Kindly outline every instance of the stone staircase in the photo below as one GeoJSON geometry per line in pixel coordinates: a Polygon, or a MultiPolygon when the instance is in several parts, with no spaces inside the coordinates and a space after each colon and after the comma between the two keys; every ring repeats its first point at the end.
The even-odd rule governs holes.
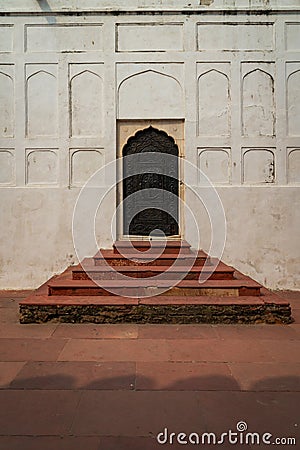
{"type": "Polygon", "coordinates": [[[61,274],[53,277],[30,296],[20,303],[20,323],[27,323],[53,321],[67,322],[124,323],[291,323],[291,308],[287,301],[272,293],[250,278],[221,262],[214,260],[202,251],[193,251],[185,240],[170,241],[117,241],[111,250],[101,250],[92,258],[87,258],[78,265],[70,267],[61,274]],[[203,278],[199,281],[200,272],[203,278]]]}

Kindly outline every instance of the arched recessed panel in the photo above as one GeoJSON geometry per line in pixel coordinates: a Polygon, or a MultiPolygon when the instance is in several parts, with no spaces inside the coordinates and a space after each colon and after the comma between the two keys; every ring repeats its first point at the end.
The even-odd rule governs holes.
{"type": "Polygon", "coordinates": [[[102,134],[103,116],[103,83],[101,78],[97,75],[87,70],[80,73],[71,79],[71,136],[98,136],[102,134]]]}
{"type": "Polygon", "coordinates": [[[123,81],[119,88],[119,118],[124,119],[150,119],[179,118],[184,117],[183,100],[182,89],[178,81],[172,77],[164,74],[150,70],[132,76],[123,81]]]}
{"type": "Polygon", "coordinates": [[[15,180],[15,166],[14,155],[11,151],[7,150],[0,150],[0,184],[13,184],[15,180]]]}
{"type": "Polygon", "coordinates": [[[179,193],[178,172],[178,148],[173,138],[163,131],[150,127],[138,132],[128,140],[123,149],[123,191],[123,231],[125,235],[137,235],[148,236],[153,233],[163,232],[166,236],[179,235],[179,224],[178,197],[179,193]]]}
{"type": "Polygon", "coordinates": [[[27,184],[53,184],[57,183],[58,179],[58,160],[56,151],[48,149],[27,149],[26,174],[26,180],[27,184]]]}
{"type": "Polygon", "coordinates": [[[71,186],[81,186],[85,184],[92,175],[104,165],[104,156],[102,152],[97,149],[80,149],[74,150],[71,156],[71,186]]]}
{"type": "Polygon", "coordinates": [[[243,135],[248,136],[273,136],[275,133],[275,116],[274,93],[274,82],[271,75],[259,69],[257,69],[245,75],[243,82],[243,93],[242,100],[243,106],[242,110],[243,120],[243,135]]]}
{"type": "Polygon", "coordinates": [[[57,80],[55,76],[45,71],[40,71],[30,76],[27,81],[27,136],[56,136],[58,128],[58,116],[57,93],[57,80]]]}
{"type": "Polygon", "coordinates": [[[288,179],[289,183],[300,183],[300,147],[289,152],[288,159],[288,179]]]}
{"type": "Polygon", "coordinates": [[[244,152],[243,159],[243,182],[247,184],[251,184],[272,183],[275,181],[275,164],[274,151],[267,149],[249,149],[244,152]]]}
{"type": "Polygon", "coordinates": [[[225,136],[230,134],[230,108],[229,85],[229,81],[226,75],[215,70],[212,70],[200,76],[198,83],[199,97],[199,121],[198,125],[199,135],[214,136],[225,136]]]}
{"type": "Polygon", "coordinates": [[[0,137],[13,137],[14,133],[14,103],[13,80],[9,76],[1,72],[0,73],[0,137]]]}
{"type": "Polygon", "coordinates": [[[206,149],[200,149],[198,166],[200,170],[200,184],[205,183],[204,175],[206,175],[212,183],[222,183],[227,184],[230,179],[230,175],[229,156],[228,151],[221,148],[206,148],[206,149]]]}
{"type": "Polygon", "coordinates": [[[290,75],[288,79],[288,84],[287,88],[288,90],[287,97],[288,123],[288,134],[291,136],[300,136],[300,125],[299,127],[300,121],[300,69],[290,75]]]}

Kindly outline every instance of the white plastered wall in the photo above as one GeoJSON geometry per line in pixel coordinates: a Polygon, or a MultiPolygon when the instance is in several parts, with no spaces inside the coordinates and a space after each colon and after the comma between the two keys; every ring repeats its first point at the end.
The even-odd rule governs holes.
{"type": "MultiPolygon", "coordinates": [[[[236,1],[191,2],[189,6],[170,1],[160,2],[131,2],[130,8],[120,1],[113,5],[122,12],[118,15],[112,14],[111,2],[86,1],[81,15],[71,14],[82,9],[82,2],[72,2],[72,8],[66,11],[65,2],[55,1],[42,2],[10,0],[1,5],[0,11],[13,13],[0,16],[0,200],[1,207],[0,268],[0,288],[34,288],[76,260],[71,231],[73,210],[80,188],[94,171],[115,159],[117,150],[117,120],[184,120],[184,146],[185,158],[207,174],[216,186],[225,210],[227,222],[227,239],[223,259],[271,288],[300,289],[299,270],[300,98],[300,6],[298,0],[280,1],[236,1]]],[[[99,235],[99,244],[109,248],[112,243],[109,224],[116,207],[116,200],[107,203],[99,235]]],[[[200,206],[196,203],[193,208],[199,219],[204,249],[208,247],[210,233],[200,206]]],[[[186,236],[194,245],[195,239],[186,226],[186,236]]],[[[201,190],[201,178],[193,188],[201,190]]]]}

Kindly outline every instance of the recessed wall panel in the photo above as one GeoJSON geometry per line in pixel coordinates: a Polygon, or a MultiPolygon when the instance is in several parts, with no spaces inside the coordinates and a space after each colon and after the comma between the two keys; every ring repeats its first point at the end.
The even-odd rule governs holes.
{"type": "Polygon", "coordinates": [[[37,64],[39,65],[29,64],[26,68],[27,75],[26,86],[26,134],[28,137],[45,136],[57,136],[58,130],[58,96],[57,73],[57,64],[37,64]]]}
{"type": "Polygon", "coordinates": [[[287,114],[288,136],[300,136],[300,64],[297,64],[297,68],[296,70],[295,65],[291,65],[291,72],[287,80],[287,114]]]}
{"type": "Polygon", "coordinates": [[[250,148],[246,149],[243,149],[243,182],[246,184],[259,184],[274,183],[275,179],[275,164],[274,149],[256,148],[250,148]]]}
{"type": "Polygon", "coordinates": [[[296,148],[294,149],[290,149],[289,153],[288,154],[288,182],[291,183],[300,183],[300,148],[296,148]]]}
{"type": "Polygon", "coordinates": [[[159,51],[183,51],[183,26],[180,24],[164,24],[146,23],[144,24],[119,24],[117,27],[117,51],[122,52],[136,52],[159,51]]]}
{"type": "Polygon", "coordinates": [[[253,63],[246,63],[242,65],[244,73],[242,84],[242,131],[244,136],[271,136],[275,135],[275,126],[276,120],[274,91],[273,64],[266,64],[262,65],[253,63]]]}
{"type": "Polygon", "coordinates": [[[297,23],[286,23],[286,27],[285,31],[286,35],[286,49],[289,51],[295,51],[300,50],[300,22],[295,22],[297,23]]]}
{"type": "Polygon", "coordinates": [[[26,149],[26,184],[30,185],[41,184],[56,184],[58,180],[58,166],[57,149],[39,149],[35,148],[33,149],[26,149]]]}
{"type": "Polygon", "coordinates": [[[72,64],[70,68],[70,125],[70,132],[71,136],[82,137],[102,136],[103,132],[103,112],[104,108],[103,99],[103,89],[102,64],[92,64],[88,65],[82,64],[72,64]]]}
{"type": "Polygon", "coordinates": [[[0,68],[0,137],[14,137],[14,96],[13,65],[1,65],[0,68]]]}
{"type": "Polygon", "coordinates": [[[260,23],[222,22],[212,23],[202,23],[197,25],[197,46],[198,50],[245,51],[272,51],[274,46],[273,29],[273,23],[260,23]]]}
{"type": "Polygon", "coordinates": [[[184,110],[183,91],[181,82],[182,74],[182,64],[154,64],[120,64],[118,67],[119,88],[118,86],[118,119],[175,119],[184,117],[184,110]]]}
{"type": "Polygon", "coordinates": [[[206,177],[213,183],[228,184],[230,180],[230,159],[229,155],[230,149],[226,148],[202,148],[198,150],[198,166],[200,170],[199,177],[199,184],[207,184],[206,177]]]}
{"type": "Polygon", "coordinates": [[[11,149],[0,149],[0,185],[10,185],[14,184],[15,180],[15,162],[14,151],[11,149]]]}
{"type": "Polygon", "coordinates": [[[70,149],[70,182],[71,186],[81,186],[85,184],[92,175],[104,165],[104,158],[103,149],[70,149]]]}
{"type": "Polygon", "coordinates": [[[0,52],[12,52],[13,48],[13,29],[14,29],[12,25],[1,25],[0,28],[0,52]]]}
{"type": "Polygon", "coordinates": [[[101,24],[89,25],[83,24],[69,25],[28,25],[26,28],[26,41],[25,50],[28,52],[83,52],[98,51],[103,49],[102,36],[102,28],[101,24]]]}
{"type": "Polygon", "coordinates": [[[216,65],[210,64],[198,64],[198,73],[200,72],[198,79],[198,135],[207,136],[228,136],[230,133],[231,105],[230,96],[230,83],[229,79],[230,65],[226,63],[221,63],[216,65]],[[211,69],[207,69],[210,65],[211,69]]]}

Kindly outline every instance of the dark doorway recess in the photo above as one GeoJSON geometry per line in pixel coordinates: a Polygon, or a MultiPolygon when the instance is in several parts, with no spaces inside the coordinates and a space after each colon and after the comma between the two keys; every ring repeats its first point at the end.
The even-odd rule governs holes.
{"type": "Polygon", "coordinates": [[[178,170],[178,147],[173,138],[165,132],[151,127],[139,131],[129,139],[123,149],[123,198],[124,202],[123,213],[123,229],[124,235],[135,235],[140,236],[159,235],[162,231],[166,236],[179,235],[179,212],[178,197],[179,193],[178,170]],[[132,159],[125,156],[135,155],[132,159]]]}

